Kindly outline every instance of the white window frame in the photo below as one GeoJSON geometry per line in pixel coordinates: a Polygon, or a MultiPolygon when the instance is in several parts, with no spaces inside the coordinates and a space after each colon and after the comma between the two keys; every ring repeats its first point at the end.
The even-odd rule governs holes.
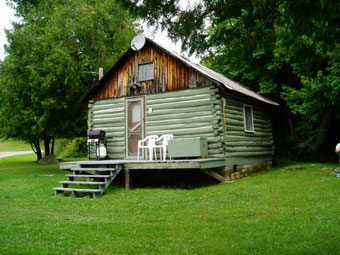
{"type": "Polygon", "coordinates": [[[244,128],[245,132],[250,133],[255,133],[254,122],[253,111],[253,107],[251,105],[243,104],[243,108],[244,124],[244,128]],[[246,107],[249,107],[250,108],[251,118],[252,130],[247,130],[246,115],[246,107]]]}

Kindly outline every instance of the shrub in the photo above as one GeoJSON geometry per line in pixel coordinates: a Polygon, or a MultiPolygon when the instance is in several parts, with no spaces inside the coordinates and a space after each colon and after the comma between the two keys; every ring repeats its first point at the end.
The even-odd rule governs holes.
{"type": "Polygon", "coordinates": [[[87,155],[87,139],[83,137],[77,137],[79,138],[69,139],[59,139],[56,145],[55,153],[60,157],[63,158],[69,158],[86,157],[87,155]]]}

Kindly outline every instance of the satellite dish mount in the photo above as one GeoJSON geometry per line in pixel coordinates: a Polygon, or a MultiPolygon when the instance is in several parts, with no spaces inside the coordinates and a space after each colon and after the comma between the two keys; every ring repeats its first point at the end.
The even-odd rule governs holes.
{"type": "Polygon", "coordinates": [[[131,47],[133,50],[138,52],[141,58],[143,63],[145,63],[146,59],[145,58],[142,54],[140,50],[142,49],[145,44],[146,40],[144,34],[140,34],[133,38],[133,40],[131,42],[131,47]]]}

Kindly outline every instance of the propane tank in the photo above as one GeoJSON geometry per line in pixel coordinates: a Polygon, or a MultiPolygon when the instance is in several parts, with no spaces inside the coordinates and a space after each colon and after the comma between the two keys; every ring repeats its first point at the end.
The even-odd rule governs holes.
{"type": "Polygon", "coordinates": [[[336,145],[335,152],[339,157],[339,168],[335,169],[336,174],[337,172],[337,177],[340,177],[340,143],[339,143],[336,145]]]}
{"type": "Polygon", "coordinates": [[[338,143],[335,149],[335,153],[339,155],[340,155],[340,143],[338,143]]]}

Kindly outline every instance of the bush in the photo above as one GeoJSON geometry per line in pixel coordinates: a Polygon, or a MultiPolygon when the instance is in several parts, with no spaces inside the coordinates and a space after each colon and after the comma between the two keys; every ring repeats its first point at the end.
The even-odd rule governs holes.
{"type": "Polygon", "coordinates": [[[64,158],[72,158],[83,157],[87,157],[87,139],[83,137],[78,137],[80,138],[68,139],[59,139],[56,145],[55,152],[59,157],[64,158]]]}

